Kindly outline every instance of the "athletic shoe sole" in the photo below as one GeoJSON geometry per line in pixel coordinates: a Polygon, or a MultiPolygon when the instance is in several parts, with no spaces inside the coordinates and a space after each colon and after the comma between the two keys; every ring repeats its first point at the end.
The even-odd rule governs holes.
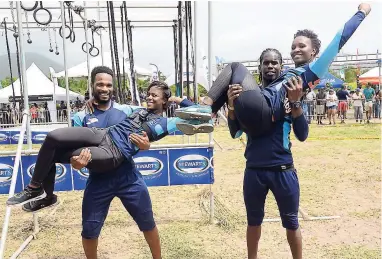
{"type": "Polygon", "coordinates": [[[46,192],[44,190],[44,193],[31,199],[29,199],[20,203],[13,204],[9,204],[8,201],[6,202],[7,206],[14,207],[18,207],[30,202],[35,201],[37,201],[43,199],[47,196],[46,192]]]}
{"type": "Polygon", "coordinates": [[[211,120],[211,114],[209,113],[190,112],[185,111],[175,111],[176,118],[177,117],[186,120],[194,120],[207,121],[211,120]]]}
{"type": "Polygon", "coordinates": [[[186,135],[194,135],[200,133],[210,133],[214,131],[214,127],[210,124],[190,125],[192,124],[185,123],[179,122],[181,123],[177,123],[177,128],[186,135]]]}
{"type": "Polygon", "coordinates": [[[22,210],[29,213],[33,213],[42,211],[48,208],[54,207],[60,204],[60,202],[59,198],[56,199],[58,200],[54,203],[48,206],[45,206],[37,210],[30,210],[26,209],[23,205],[22,210]]]}

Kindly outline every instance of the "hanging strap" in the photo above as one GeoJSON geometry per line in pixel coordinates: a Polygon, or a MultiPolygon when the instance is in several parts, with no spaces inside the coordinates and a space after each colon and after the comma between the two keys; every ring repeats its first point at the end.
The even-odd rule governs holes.
{"type": "MultiPolygon", "coordinates": [[[[7,24],[5,19],[4,17],[4,22],[3,20],[5,31],[6,47],[7,49],[8,59],[10,71],[11,83],[12,87],[13,99],[13,107],[15,110],[16,106],[15,93],[13,81],[12,67],[11,62],[11,56],[10,52],[8,36],[7,30],[7,24]]],[[[17,42],[17,39],[16,40],[17,42]]]]}
{"type": "Polygon", "coordinates": [[[122,6],[120,6],[121,20],[122,39],[122,52],[123,56],[122,69],[122,93],[124,101],[127,93],[126,88],[127,90],[126,83],[126,79],[125,74],[126,76],[125,67],[125,47],[124,23],[123,6],[125,3],[124,1],[122,6]]]}

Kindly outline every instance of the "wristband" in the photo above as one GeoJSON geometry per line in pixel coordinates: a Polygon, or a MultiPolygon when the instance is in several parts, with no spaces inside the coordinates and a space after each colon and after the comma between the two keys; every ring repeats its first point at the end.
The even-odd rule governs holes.
{"type": "Polygon", "coordinates": [[[234,107],[233,107],[228,104],[227,105],[228,110],[233,111],[234,111],[234,107]]]}

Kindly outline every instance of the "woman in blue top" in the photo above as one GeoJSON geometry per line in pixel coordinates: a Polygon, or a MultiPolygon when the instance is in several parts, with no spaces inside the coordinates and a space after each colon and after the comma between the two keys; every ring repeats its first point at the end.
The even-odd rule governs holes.
{"type": "MultiPolygon", "coordinates": [[[[282,119],[284,115],[283,106],[287,91],[286,85],[289,79],[298,76],[302,77],[304,90],[309,87],[313,89],[328,70],[331,63],[337,54],[369,13],[371,9],[369,4],[362,3],[358,7],[357,13],[344,25],[318,59],[314,61],[319,51],[319,42],[312,42],[312,39],[305,34],[306,30],[296,34],[291,54],[296,64],[296,68],[288,70],[279,77],[268,87],[262,91],[258,86],[255,80],[248,70],[241,63],[232,63],[226,66],[216,79],[208,93],[208,97],[203,100],[206,106],[195,106],[179,109],[175,112],[177,116],[184,119],[193,118],[200,118],[205,119],[209,117],[211,112],[217,112],[227,100],[227,92],[230,84],[240,84],[243,88],[243,93],[234,101],[234,108],[237,114],[236,118],[240,124],[243,131],[255,135],[260,135],[268,131],[272,128],[274,122],[282,119]],[[310,50],[303,55],[301,51],[303,49],[310,50]]],[[[301,106],[300,100],[290,104],[293,106],[301,106]]],[[[186,126],[182,125],[182,130],[186,130],[186,126]]],[[[193,125],[188,125],[187,128],[193,128],[193,125]]]]}

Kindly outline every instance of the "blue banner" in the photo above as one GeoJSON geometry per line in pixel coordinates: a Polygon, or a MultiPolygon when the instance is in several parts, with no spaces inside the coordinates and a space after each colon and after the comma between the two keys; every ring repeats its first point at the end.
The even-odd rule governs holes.
{"type": "MultiPolygon", "coordinates": [[[[55,191],[68,191],[73,190],[72,178],[71,169],[70,165],[66,165],[58,163],[56,163],[56,168],[55,187],[55,191]]],[[[25,187],[29,182],[33,174],[35,166],[37,156],[33,155],[35,156],[23,156],[22,161],[23,168],[24,182],[25,187]]]]}
{"type": "Polygon", "coordinates": [[[170,183],[170,185],[177,185],[200,184],[212,184],[214,181],[213,172],[213,168],[211,164],[213,156],[213,148],[185,148],[183,149],[170,149],[169,152],[170,183]]]}
{"type": "Polygon", "coordinates": [[[89,170],[86,168],[82,168],[81,170],[77,170],[73,168],[72,167],[73,185],[73,189],[76,190],[84,190],[86,186],[86,183],[88,179],[89,175],[89,170]]]}
{"type": "MultiPolygon", "coordinates": [[[[0,194],[8,194],[12,178],[14,161],[14,157],[0,157],[0,194]]],[[[20,192],[23,188],[23,181],[21,171],[21,167],[19,166],[18,174],[17,179],[15,190],[15,193],[20,192]]]]}
{"type": "Polygon", "coordinates": [[[3,145],[10,144],[10,132],[8,131],[0,131],[0,145],[3,145]]]}
{"type": "Polygon", "coordinates": [[[49,132],[42,132],[38,131],[40,132],[32,132],[32,143],[35,144],[42,144],[44,141],[48,133],[49,132]]]}
{"type": "Polygon", "coordinates": [[[145,182],[147,186],[165,186],[169,185],[168,157],[168,152],[167,148],[162,150],[150,150],[140,151],[134,158],[135,165],[137,169],[142,175],[145,182]]]}
{"type": "MultiPolygon", "coordinates": [[[[20,136],[20,132],[18,131],[10,131],[10,144],[18,144],[19,136],[20,136]]],[[[28,135],[24,134],[24,140],[23,144],[27,144],[27,136],[28,135]]]]}

